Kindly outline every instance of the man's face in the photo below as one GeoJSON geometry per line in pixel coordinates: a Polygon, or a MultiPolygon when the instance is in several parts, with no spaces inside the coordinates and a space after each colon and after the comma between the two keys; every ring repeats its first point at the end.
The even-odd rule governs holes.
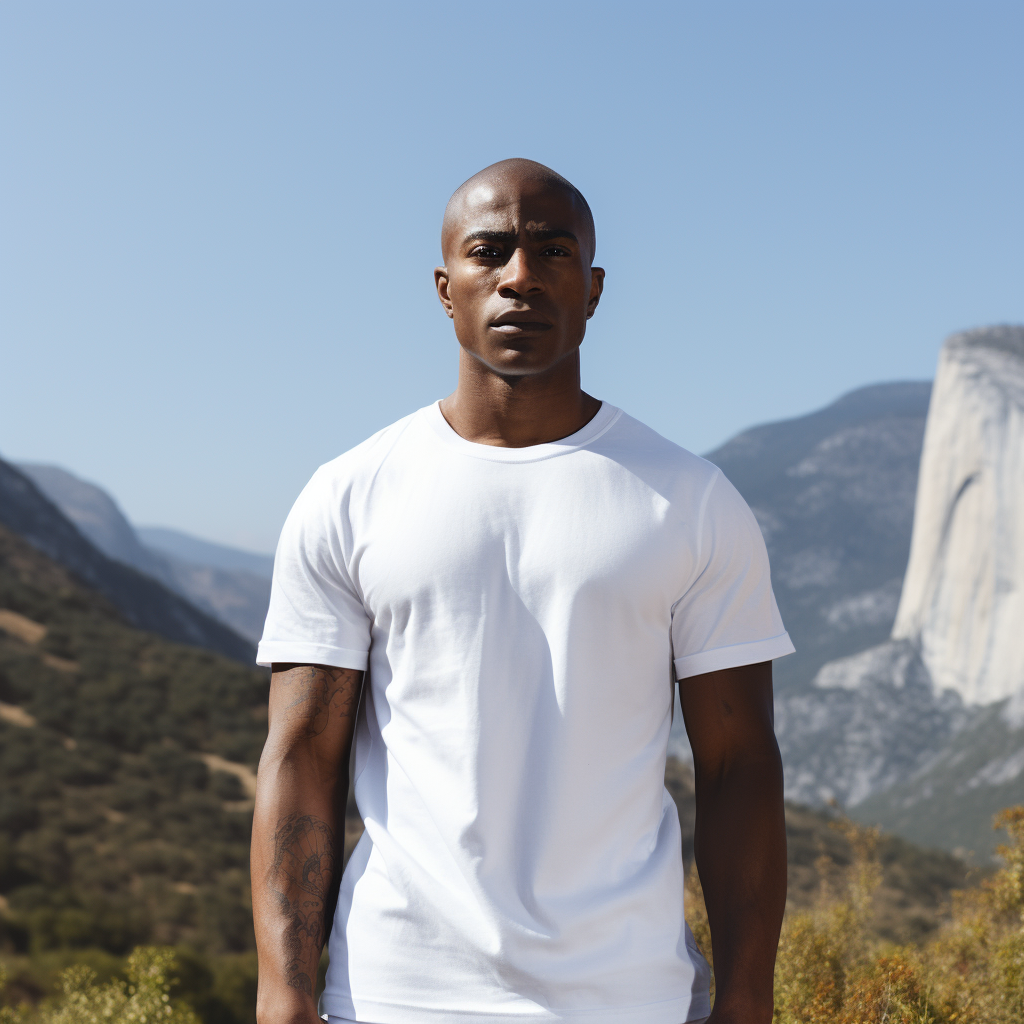
{"type": "Polygon", "coordinates": [[[591,267],[593,236],[589,219],[570,190],[546,182],[509,176],[485,180],[471,187],[446,220],[442,242],[447,266],[434,271],[439,296],[453,322],[459,343],[467,352],[501,376],[540,375],[578,348],[601,294],[605,271],[591,267]]]}

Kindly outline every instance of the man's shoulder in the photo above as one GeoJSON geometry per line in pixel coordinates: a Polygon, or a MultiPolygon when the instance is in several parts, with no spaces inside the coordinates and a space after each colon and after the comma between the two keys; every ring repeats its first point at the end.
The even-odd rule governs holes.
{"type": "Polygon", "coordinates": [[[342,484],[354,481],[362,476],[374,473],[391,455],[423,411],[417,410],[374,433],[363,441],[320,466],[312,478],[322,486],[342,484]]]}
{"type": "Polygon", "coordinates": [[[651,474],[678,483],[685,481],[689,487],[702,484],[709,485],[721,472],[715,465],[659,433],[651,427],[625,412],[621,412],[613,429],[601,438],[597,447],[603,454],[623,464],[626,468],[651,474]]]}

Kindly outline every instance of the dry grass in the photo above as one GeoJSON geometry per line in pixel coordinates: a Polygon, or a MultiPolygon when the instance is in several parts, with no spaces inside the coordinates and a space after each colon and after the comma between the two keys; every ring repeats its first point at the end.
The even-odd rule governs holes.
{"type": "Polygon", "coordinates": [[[29,645],[36,645],[45,637],[47,630],[46,626],[10,609],[0,608],[0,630],[16,638],[29,645]]]}
{"type": "MultiPolygon", "coordinates": [[[[1024,807],[1014,807],[997,816],[995,826],[1008,832],[1009,842],[999,848],[1002,867],[976,887],[954,894],[951,917],[925,944],[900,946],[878,940],[873,918],[877,911],[875,896],[883,878],[877,855],[879,832],[843,820],[836,823],[856,854],[841,877],[821,864],[820,876],[826,880],[813,907],[789,912],[784,923],[776,969],[775,1024],[1021,1024],[1024,1020],[1024,807]]],[[[702,949],[710,952],[710,935],[697,873],[691,871],[688,892],[690,925],[702,949]]]]}

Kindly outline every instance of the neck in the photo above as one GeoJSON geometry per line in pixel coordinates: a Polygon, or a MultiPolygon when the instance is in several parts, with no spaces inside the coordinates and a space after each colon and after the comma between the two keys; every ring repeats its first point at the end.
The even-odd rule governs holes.
{"type": "Polygon", "coordinates": [[[555,441],[577,432],[597,414],[602,402],[582,391],[580,383],[579,354],[577,349],[543,374],[513,377],[502,377],[461,349],[458,387],[453,394],[441,401],[441,411],[450,426],[462,437],[473,442],[503,447],[524,447],[555,441]]]}

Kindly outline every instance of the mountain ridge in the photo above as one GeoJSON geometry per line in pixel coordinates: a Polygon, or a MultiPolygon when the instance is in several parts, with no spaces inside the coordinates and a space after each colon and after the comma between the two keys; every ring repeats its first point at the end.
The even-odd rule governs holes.
{"type": "Polygon", "coordinates": [[[243,638],[228,627],[200,610],[158,581],[130,566],[110,558],[91,543],[30,478],[0,458],[0,523],[69,570],[87,587],[106,598],[126,621],[137,628],[153,632],[170,640],[213,650],[239,661],[251,662],[254,656],[253,647],[243,638]]]}
{"type": "Polygon", "coordinates": [[[750,428],[707,455],[737,487],[759,521],[771,561],[773,586],[784,622],[798,652],[775,663],[776,688],[806,687],[822,665],[887,640],[894,620],[899,591],[909,555],[918,469],[932,384],[906,381],[857,388],[820,410],[796,418],[750,428]]]}
{"type": "Polygon", "coordinates": [[[229,549],[171,530],[150,527],[146,533],[157,542],[150,545],[124,514],[115,500],[106,490],[57,466],[24,462],[18,466],[83,534],[108,557],[132,567],[153,578],[254,644],[260,637],[269,601],[273,557],[229,549]],[[194,557],[182,557],[181,551],[194,557]]]}
{"type": "Polygon", "coordinates": [[[243,570],[268,579],[272,577],[274,556],[232,547],[206,540],[173,528],[154,526],[133,526],[134,531],[145,547],[193,564],[228,570],[243,570]]]}

